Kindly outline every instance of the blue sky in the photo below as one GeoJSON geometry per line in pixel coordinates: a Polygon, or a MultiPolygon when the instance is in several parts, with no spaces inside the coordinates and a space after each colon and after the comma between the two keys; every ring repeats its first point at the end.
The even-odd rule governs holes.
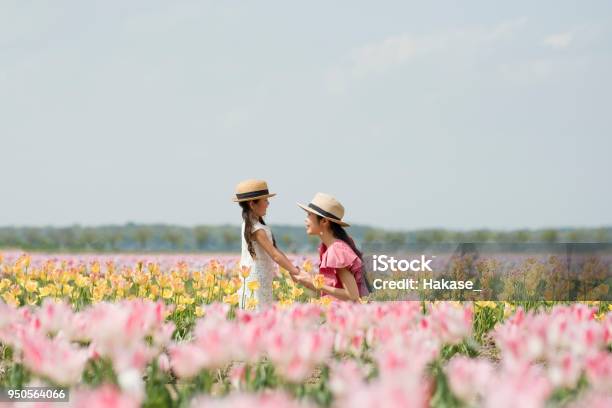
{"type": "Polygon", "coordinates": [[[246,178],[265,178],[276,193],[269,210],[268,222],[300,224],[304,215],[294,202],[307,201],[318,191],[334,194],[346,205],[348,221],[391,228],[522,228],[612,225],[612,153],[610,102],[612,91],[612,3],[603,1],[427,2],[162,2],[55,2],[3,1],[0,6],[0,172],[3,176],[0,225],[49,225],[157,222],[184,224],[240,222],[239,209],[230,201],[235,183],[246,178]]]}

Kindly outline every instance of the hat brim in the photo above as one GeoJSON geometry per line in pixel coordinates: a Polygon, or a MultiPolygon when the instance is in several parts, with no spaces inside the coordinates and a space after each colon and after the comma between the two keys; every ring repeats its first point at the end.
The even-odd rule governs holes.
{"type": "Polygon", "coordinates": [[[268,193],[270,194],[266,194],[259,196],[246,198],[242,199],[237,199],[235,196],[233,199],[234,202],[240,202],[256,200],[263,198],[273,197],[276,196],[276,193],[268,193]]]}
{"type": "Polygon", "coordinates": [[[348,227],[351,225],[341,220],[337,220],[330,217],[328,217],[309,207],[300,203],[295,203],[304,210],[308,212],[312,213],[329,220],[330,221],[340,225],[344,227],[348,227]]]}

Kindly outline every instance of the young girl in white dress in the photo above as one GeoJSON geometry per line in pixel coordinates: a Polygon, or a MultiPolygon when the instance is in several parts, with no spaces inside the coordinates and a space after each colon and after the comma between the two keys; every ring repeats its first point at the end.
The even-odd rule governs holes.
{"type": "Polygon", "coordinates": [[[256,309],[260,310],[274,302],[272,283],[273,279],[278,273],[278,264],[293,276],[299,274],[299,269],[289,260],[285,254],[276,247],[276,243],[269,227],[265,224],[264,220],[269,204],[268,198],[277,195],[269,192],[267,182],[260,180],[245,180],[237,185],[234,201],[239,203],[242,210],[242,216],[243,220],[241,229],[242,245],[240,265],[244,267],[250,267],[250,274],[238,292],[240,300],[240,307],[245,308],[246,301],[251,295],[251,291],[248,287],[249,282],[258,281],[259,287],[254,293],[257,304],[256,309]]]}

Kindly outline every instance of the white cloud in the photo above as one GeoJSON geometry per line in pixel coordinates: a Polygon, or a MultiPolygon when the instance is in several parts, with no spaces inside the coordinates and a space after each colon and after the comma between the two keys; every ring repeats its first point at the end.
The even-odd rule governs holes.
{"type": "Polygon", "coordinates": [[[409,35],[402,35],[385,38],[382,42],[368,44],[355,50],[351,54],[351,58],[353,62],[352,72],[355,77],[360,77],[365,76],[372,72],[381,72],[394,65],[399,64],[413,57],[419,52],[423,52],[428,50],[435,46],[434,44],[428,44],[430,40],[426,38],[416,38],[409,35]]]}
{"type": "Polygon", "coordinates": [[[379,41],[366,44],[353,50],[344,57],[344,61],[332,67],[327,73],[327,84],[330,90],[338,92],[344,90],[351,81],[362,79],[371,75],[381,74],[395,67],[400,66],[414,59],[429,55],[448,55],[489,46],[494,43],[510,38],[528,22],[524,16],[516,19],[501,22],[491,27],[478,26],[424,35],[417,35],[406,33],[390,36],[379,41]]]}
{"type": "Polygon", "coordinates": [[[571,32],[560,33],[547,36],[542,42],[542,44],[556,49],[561,49],[566,48],[570,45],[574,38],[574,34],[570,31],[571,32]]]}
{"type": "Polygon", "coordinates": [[[574,76],[580,77],[584,75],[592,64],[588,57],[556,57],[552,58],[543,58],[511,62],[498,65],[498,71],[502,78],[508,81],[520,84],[529,84],[540,81],[563,78],[568,78],[574,76]]]}
{"type": "Polygon", "coordinates": [[[498,38],[509,37],[514,34],[525,26],[527,22],[527,17],[523,16],[523,17],[501,22],[492,30],[492,36],[494,39],[498,38]]]}
{"type": "Polygon", "coordinates": [[[520,82],[522,83],[545,78],[550,76],[553,71],[554,65],[554,61],[543,59],[536,59],[534,60],[523,61],[501,64],[499,67],[499,72],[504,79],[514,82],[520,82]]]}

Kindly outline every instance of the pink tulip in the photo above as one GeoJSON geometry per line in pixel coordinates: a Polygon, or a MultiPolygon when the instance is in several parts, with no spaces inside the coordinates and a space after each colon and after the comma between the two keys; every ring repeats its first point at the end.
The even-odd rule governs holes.
{"type": "Polygon", "coordinates": [[[508,368],[504,368],[496,375],[492,377],[484,394],[483,406],[489,408],[512,408],[516,407],[533,408],[544,407],[546,401],[551,393],[553,388],[544,371],[539,367],[527,364],[508,368]]]}
{"type": "Polygon", "coordinates": [[[586,363],[586,373],[589,383],[597,390],[604,392],[612,393],[612,354],[606,351],[602,351],[587,358],[586,363]]]}
{"type": "Polygon", "coordinates": [[[457,344],[470,335],[472,331],[472,325],[473,311],[470,303],[462,307],[458,307],[446,302],[441,302],[430,307],[430,315],[424,319],[431,324],[431,329],[443,343],[450,344],[457,344]]]}
{"type": "Polygon", "coordinates": [[[159,355],[157,360],[157,364],[161,372],[169,372],[171,368],[169,356],[165,353],[163,353],[159,355]]]}
{"type": "Polygon", "coordinates": [[[50,380],[59,385],[70,385],[78,383],[81,379],[84,368],[88,358],[88,353],[86,349],[80,349],[72,345],[65,340],[60,338],[50,339],[43,335],[39,335],[32,333],[28,333],[23,336],[20,341],[23,355],[23,364],[36,375],[50,380]]]}
{"type": "Polygon", "coordinates": [[[246,365],[243,363],[237,363],[232,366],[229,375],[229,379],[232,385],[236,389],[241,389],[241,384],[245,381],[246,375],[246,365]]]}
{"type": "Polygon", "coordinates": [[[240,393],[231,395],[227,397],[223,398],[200,397],[193,400],[191,406],[193,408],[251,408],[255,407],[260,408],[308,408],[313,406],[305,401],[299,402],[279,391],[270,391],[258,394],[244,394],[240,393]]]}
{"type": "Polygon", "coordinates": [[[94,390],[80,390],[71,395],[72,400],[71,405],[75,408],[135,408],[140,406],[141,400],[131,395],[120,392],[118,389],[112,386],[106,385],[94,390]]]}
{"type": "Polygon", "coordinates": [[[42,323],[40,329],[47,334],[54,334],[63,330],[68,327],[70,327],[74,314],[71,307],[63,301],[56,301],[49,298],[45,298],[41,307],[36,310],[35,314],[36,318],[42,323]]]}
{"type": "Polygon", "coordinates": [[[171,367],[175,374],[180,378],[190,378],[195,376],[207,365],[208,361],[207,356],[201,348],[193,344],[179,344],[181,345],[170,346],[168,351],[170,358],[171,367]]]}
{"type": "Polygon", "coordinates": [[[578,397],[580,398],[568,406],[571,408],[608,408],[612,406],[612,394],[609,392],[598,392],[590,391],[578,397]]]}
{"type": "Polygon", "coordinates": [[[480,359],[473,359],[463,356],[457,356],[452,359],[446,367],[446,371],[450,387],[453,393],[463,401],[469,404],[473,404],[488,391],[488,384],[493,374],[493,367],[488,360],[480,359]]]}
{"type": "Polygon", "coordinates": [[[366,384],[364,380],[366,376],[366,371],[353,360],[344,360],[346,361],[334,362],[331,363],[329,386],[337,402],[342,403],[353,389],[358,389],[365,386],[366,384]]]}
{"type": "Polygon", "coordinates": [[[429,406],[430,390],[430,385],[417,376],[404,376],[386,381],[374,381],[362,387],[352,390],[341,407],[362,408],[419,408],[429,406]]]}

